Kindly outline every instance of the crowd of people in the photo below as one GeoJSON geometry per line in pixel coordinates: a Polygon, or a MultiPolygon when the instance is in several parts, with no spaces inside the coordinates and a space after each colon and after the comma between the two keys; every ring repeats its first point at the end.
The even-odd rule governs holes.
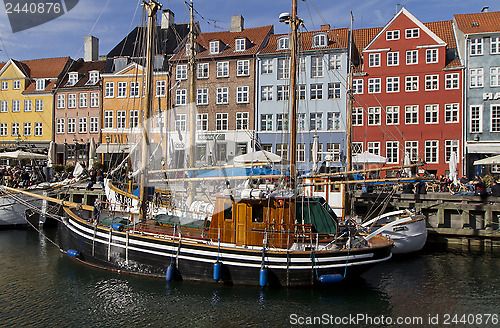
{"type": "Polygon", "coordinates": [[[44,181],[43,172],[39,172],[31,167],[12,167],[8,166],[0,169],[0,184],[10,187],[17,188],[25,188],[44,181]]]}

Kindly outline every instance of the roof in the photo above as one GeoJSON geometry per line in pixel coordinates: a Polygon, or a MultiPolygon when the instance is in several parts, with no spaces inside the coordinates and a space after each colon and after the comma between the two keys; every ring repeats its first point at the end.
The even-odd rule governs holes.
{"type": "MultiPolygon", "coordinates": [[[[69,74],[66,74],[61,81],[59,88],[72,88],[85,87],[87,82],[89,78],[89,72],[93,71],[97,71],[101,74],[103,73],[106,63],[107,62],[103,60],[99,61],[93,61],[85,62],[82,58],[75,62],[70,68],[67,73],[73,72],[77,72],[79,75],[79,79],[75,85],[70,86],[66,86],[69,76],[69,74]]],[[[89,86],[93,87],[94,85],[89,86]]]]}
{"type": "Polygon", "coordinates": [[[458,55],[457,46],[452,24],[454,23],[450,20],[448,21],[442,21],[426,23],[423,24],[427,27],[446,43],[447,54],[446,63],[446,67],[449,68],[458,67],[462,66],[458,55]]]}
{"type": "Polygon", "coordinates": [[[358,29],[353,30],[353,36],[354,50],[352,56],[352,61],[356,72],[362,71],[362,59],[361,61],[362,56],[361,54],[363,49],[377,36],[382,29],[382,27],[376,27],[372,28],[368,28],[358,29]]]}
{"type": "MultiPolygon", "coordinates": [[[[299,45],[300,51],[313,50],[336,49],[343,49],[348,47],[348,28],[340,28],[336,29],[321,30],[306,32],[301,32],[299,36],[299,45]],[[313,47],[312,43],[313,41],[313,36],[322,33],[328,33],[328,45],[325,47],[313,47]]],[[[282,53],[289,52],[289,49],[277,50],[278,43],[278,39],[284,36],[286,36],[289,34],[276,34],[270,36],[269,40],[265,47],[261,50],[260,54],[282,53]]]]}
{"type": "MultiPolygon", "coordinates": [[[[22,61],[23,64],[26,65],[29,70],[29,74],[27,74],[29,77],[34,79],[41,78],[50,78],[57,79],[64,70],[73,60],[69,57],[58,57],[56,58],[49,58],[30,60],[22,61]]],[[[23,69],[22,66],[18,68],[23,69]]]]}
{"type": "Polygon", "coordinates": [[[453,16],[457,24],[457,27],[466,34],[484,33],[493,32],[500,32],[500,10],[495,12],[486,12],[467,14],[457,14],[453,16]]]}

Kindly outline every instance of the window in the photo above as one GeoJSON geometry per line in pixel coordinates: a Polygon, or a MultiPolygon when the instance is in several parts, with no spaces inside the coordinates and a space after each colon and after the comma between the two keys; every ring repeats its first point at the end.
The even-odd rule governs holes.
{"type": "Polygon", "coordinates": [[[24,103],[24,111],[27,112],[31,112],[32,102],[31,100],[25,100],[24,103]]]}
{"type": "Polygon", "coordinates": [[[199,63],[197,67],[197,78],[200,79],[205,79],[209,77],[209,63],[199,63]]]}
{"type": "Polygon", "coordinates": [[[327,41],[328,39],[326,34],[324,33],[320,33],[322,34],[317,34],[313,36],[313,41],[312,46],[315,47],[323,47],[327,46],[327,41]]]}
{"type": "Polygon", "coordinates": [[[418,38],[419,36],[419,28],[415,28],[411,29],[406,29],[405,32],[406,39],[414,38],[418,38]]]}
{"type": "Polygon", "coordinates": [[[352,142],[352,155],[354,155],[359,154],[363,152],[363,143],[361,142],[352,142]]]}
{"type": "Polygon", "coordinates": [[[380,125],[381,123],[381,108],[379,107],[369,107],[368,110],[368,125],[380,125]]]}
{"type": "Polygon", "coordinates": [[[99,131],[99,118],[97,117],[90,117],[90,133],[98,133],[99,131]]]}
{"type": "Polygon", "coordinates": [[[490,86],[493,87],[500,87],[500,67],[491,67],[490,70],[490,86]]]}
{"type": "Polygon", "coordinates": [[[36,80],[36,91],[40,91],[45,90],[46,85],[46,81],[43,79],[39,79],[41,80],[36,80]]]}
{"type": "Polygon", "coordinates": [[[322,99],[322,84],[311,84],[310,89],[310,99],[322,99]]]}
{"type": "Polygon", "coordinates": [[[418,50],[410,50],[406,51],[406,65],[413,65],[418,64],[418,50]]]}
{"type": "Polygon", "coordinates": [[[368,79],[368,93],[380,93],[381,91],[381,78],[372,78],[368,79]]]}
{"type": "Polygon", "coordinates": [[[491,132],[500,132],[500,105],[491,105],[491,132]]]}
{"type": "Polygon", "coordinates": [[[431,140],[429,141],[425,141],[425,161],[428,163],[438,163],[438,141],[436,140],[431,140]]]}
{"type": "Polygon", "coordinates": [[[68,108],[76,108],[76,94],[68,94],[68,108]]]}
{"type": "Polygon", "coordinates": [[[209,50],[210,54],[218,54],[220,50],[220,41],[216,40],[218,41],[211,41],[209,44],[209,50]]]}
{"type": "Polygon", "coordinates": [[[68,118],[68,133],[71,134],[75,134],[76,132],[76,118],[68,118]]]}
{"type": "Polygon", "coordinates": [[[238,88],[237,86],[236,102],[239,103],[248,103],[249,101],[249,87],[247,86],[239,86],[238,88]]]}
{"type": "Polygon", "coordinates": [[[139,111],[137,110],[130,110],[129,113],[129,128],[134,128],[138,127],[139,123],[139,111]]]}
{"type": "Polygon", "coordinates": [[[262,86],[261,89],[261,101],[272,101],[273,99],[273,86],[262,86]]]}
{"type": "Polygon", "coordinates": [[[426,52],[426,62],[427,64],[432,63],[437,63],[438,61],[438,49],[427,49],[426,52]]]}
{"type": "Polygon", "coordinates": [[[202,89],[197,89],[197,105],[208,105],[208,88],[200,88],[202,89]]]}
{"type": "Polygon", "coordinates": [[[398,66],[399,64],[399,52],[388,52],[387,55],[387,66],[398,66]]]}
{"type": "Polygon", "coordinates": [[[35,134],[33,135],[38,136],[42,136],[43,134],[43,124],[40,122],[35,122],[35,134]]]}
{"type": "Polygon", "coordinates": [[[367,151],[371,153],[376,155],[380,155],[380,142],[367,142],[367,151]]]}
{"type": "Polygon", "coordinates": [[[298,86],[298,94],[299,100],[303,100],[306,99],[306,85],[304,84],[302,84],[298,86]]]}
{"type": "Polygon", "coordinates": [[[407,92],[411,92],[418,91],[419,87],[419,77],[417,76],[406,76],[405,79],[405,91],[407,92]]]}
{"type": "Polygon", "coordinates": [[[241,51],[245,51],[246,49],[246,39],[242,38],[243,39],[236,39],[235,44],[235,51],[239,52],[241,51]]]}
{"type": "Polygon", "coordinates": [[[331,161],[336,162],[340,162],[340,144],[338,143],[327,143],[327,154],[328,152],[331,156],[331,161]]]}
{"type": "Polygon", "coordinates": [[[126,111],[122,110],[118,110],[117,113],[117,129],[122,129],[126,128],[126,111]]]}
{"type": "Polygon", "coordinates": [[[321,56],[314,56],[312,57],[311,58],[311,78],[318,78],[323,77],[323,57],[321,56]]]}
{"type": "Polygon", "coordinates": [[[187,65],[177,65],[176,68],[176,80],[186,80],[187,78],[187,65]]]}
{"type": "Polygon", "coordinates": [[[451,74],[446,74],[445,77],[445,89],[449,90],[450,89],[458,89],[459,87],[459,73],[453,73],[451,74]]]}
{"type": "Polygon", "coordinates": [[[284,114],[280,113],[282,114],[276,114],[276,123],[277,131],[287,131],[288,129],[288,114],[284,114]]]}
{"type": "Polygon", "coordinates": [[[85,117],[80,117],[79,120],[79,133],[87,133],[87,118],[85,117]]]}
{"type": "Polygon", "coordinates": [[[182,132],[186,131],[187,123],[187,115],[185,114],[176,114],[175,117],[175,130],[178,131],[182,132]]]}
{"type": "Polygon", "coordinates": [[[399,123],[399,106],[387,106],[386,109],[386,124],[389,125],[398,125],[399,123]]]}
{"type": "Polygon", "coordinates": [[[13,83],[13,89],[16,90],[20,89],[20,80],[14,80],[13,83]]]}
{"type": "Polygon", "coordinates": [[[12,112],[19,112],[20,110],[20,100],[12,100],[12,112]]]}
{"type": "MultiPolygon", "coordinates": [[[[156,97],[164,97],[166,94],[166,81],[164,80],[158,80],[160,81],[156,81],[156,97]]],[[[199,74],[199,71],[198,72],[199,74]]]]}
{"type": "Polygon", "coordinates": [[[217,99],[216,103],[219,104],[227,104],[228,102],[228,87],[221,87],[217,88],[217,99]]]}
{"type": "Polygon", "coordinates": [[[0,136],[7,136],[7,123],[0,123],[0,136]]]}
{"type": "Polygon", "coordinates": [[[470,118],[471,116],[470,125],[470,133],[482,133],[482,115],[483,111],[481,105],[474,105],[470,106],[470,118]]]}
{"type": "Polygon", "coordinates": [[[490,54],[500,54],[500,37],[491,37],[490,42],[490,54]]]}
{"type": "Polygon", "coordinates": [[[23,126],[23,135],[26,136],[30,136],[31,134],[31,123],[29,122],[25,122],[23,126]]]}
{"type": "MultiPolygon", "coordinates": [[[[14,136],[18,136],[20,135],[20,131],[19,130],[20,126],[19,122],[16,122],[11,124],[11,135],[14,136]]],[[[61,132],[64,132],[64,128],[63,126],[63,131],[61,132]]],[[[64,118],[63,121],[64,123],[64,118]]]]}
{"type": "Polygon", "coordinates": [[[228,128],[228,113],[216,113],[216,130],[219,131],[227,130],[228,128]]]}
{"type": "Polygon", "coordinates": [[[186,105],[187,97],[187,90],[185,89],[177,89],[176,92],[176,102],[175,104],[179,106],[186,105]]]}
{"type": "Polygon", "coordinates": [[[425,105],[425,123],[428,124],[437,124],[438,122],[439,111],[439,107],[437,104],[433,104],[431,105],[425,105]]]}
{"type": "Polygon", "coordinates": [[[399,77],[387,77],[386,80],[386,92],[388,93],[392,93],[399,92],[399,77]]]}
{"type": "Polygon", "coordinates": [[[328,112],[327,115],[327,130],[340,130],[341,126],[340,127],[341,122],[340,117],[340,113],[338,112],[328,112]]]}
{"type": "Polygon", "coordinates": [[[272,74],[273,72],[273,60],[271,59],[263,59],[261,63],[261,66],[262,74],[272,74]]]}
{"type": "Polygon", "coordinates": [[[93,72],[89,72],[89,78],[86,84],[87,85],[94,85],[98,82],[99,78],[99,72],[95,71],[91,71],[93,72]]]}
{"type": "Polygon", "coordinates": [[[290,49],[290,38],[288,37],[282,37],[277,40],[278,45],[277,49],[280,50],[285,50],[290,49]]]}
{"type": "Polygon", "coordinates": [[[1,84],[1,90],[8,90],[8,81],[2,81],[1,84]]]}
{"type": "Polygon", "coordinates": [[[328,83],[328,99],[340,99],[341,97],[341,86],[340,82],[335,82],[333,83],[328,83]]]}
{"type": "Polygon", "coordinates": [[[418,105],[408,105],[410,106],[405,106],[405,124],[418,124],[418,105]]]}
{"type": "Polygon", "coordinates": [[[8,111],[8,101],[1,101],[0,104],[0,112],[5,113],[9,112],[8,111]]]}
{"type": "Polygon", "coordinates": [[[425,90],[427,91],[431,91],[438,90],[439,88],[439,75],[426,75],[425,78],[425,90]]]}
{"type": "Polygon", "coordinates": [[[353,82],[353,93],[356,94],[363,94],[363,80],[361,79],[354,79],[353,82]]]}
{"type": "Polygon", "coordinates": [[[43,100],[41,99],[36,99],[35,102],[35,110],[36,112],[40,112],[43,111],[43,100]]]}
{"type": "Polygon", "coordinates": [[[352,113],[352,125],[355,126],[362,126],[363,124],[363,108],[357,107],[359,108],[353,108],[352,113]]]}
{"type": "Polygon", "coordinates": [[[451,104],[445,104],[445,123],[458,123],[459,121],[459,104],[457,103],[453,103],[451,104]]]}
{"type": "Polygon", "coordinates": [[[122,98],[126,97],[127,86],[127,82],[118,82],[117,95],[118,98],[122,98]]]}
{"type": "Polygon", "coordinates": [[[87,106],[87,93],[80,93],[79,96],[79,107],[82,108],[86,108],[87,106]]]}
{"type": "Polygon", "coordinates": [[[370,53],[369,56],[369,67],[379,67],[380,65],[380,60],[381,54],[379,53],[370,53]]]}
{"type": "Polygon", "coordinates": [[[311,113],[310,116],[310,130],[314,130],[318,131],[319,130],[323,130],[323,113],[311,113]]]}
{"type": "Polygon", "coordinates": [[[417,162],[418,160],[418,141],[406,141],[405,144],[405,154],[407,154],[408,155],[411,162],[417,162]]]}
{"type": "Polygon", "coordinates": [[[109,128],[113,128],[113,111],[105,111],[104,114],[104,129],[109,128]]]}
{"type": "Polygon", "coordinates": [[[483,68],[477,68],[473,69],[470,69],[470,88],[476,88],[483,87],[484,79],[483,72],[483,68]]]}
{"type": "Polygon", "coordinates": [[[66,85],[69,86],[73,86],[77,83],[78,79],[78,73],[74,72],[70,72],[72,73],[69,73],[68,81],[66,85]]]}
{"type": "Polygon", "coordinates": [[[299,57],[298,70],[301,74],[302,73],[306,72],[306,58],[304,57],[299,57]]]}
{"type": "Polygon", "coordinates": [[[199,131],[208,131],[208,115],[207,113],[203,113],[201,114],[197,114],[197,121],[196,119],[197,129],[199,131]]]}
{"type": "Polygon", "coordinates": [[[290,63],[289,59],[283,58],[279,58],[278,61],[277,78],[280,79],[289,79],[290,75],[290,63]]]}
{"type": "Polygon", "coordinates": [[[329,59],[329,70],[340,70],[342,66],[341,63],[341,58],[342,58],[340,54],[330,54],[329,59]]]}
{"type": "Polygon", "coordinates": [[[227,61],[223,62],[217,62],[217,74],[216,74],[218,78],[221,77],[228,77],[229,75],[229,62],[227,61]]]}
{"type": "Polygon", "coordinates": [[[277,101],[285,101],[289,99],[289,86],[287,85],[278,85],[277,88],[277,101]]]}
{"type": "Polygon", "coordinates": [[[297,113],[297,129],[300,131],[305,131],[306,129],[306,113],[297,113]]]}
{"type": "Polygon", "coordinates": [[[249,113],[247,112],[237,112],[236,115],[236,130],[246,130],[248,129],[249,113]]]}
{"type": "Polygon", "coordinates": [[[458,162],[459,156],[458,157],[459,151],[459,140],[445,140],[445,162],[448,163],[450,162],[451,154],[454,153],[457,155],[456,158],[458,162]]]}
{"type": "Polygon", "coordinates": [[[141,96],[139,94],[140,82],[130,82],[130,91],[129,96],[132,98],[141,96]]]}
{"type": "Polygon", "coordinates": [[[106,82],[105,85],[105,98],[110,98],[114,97],[114,82],[106,82]]]}
{"type": "Polygon", "coordinates": [[[248,76],[249,74],[249,60],[241,60],[237,61],[237,76],[248,76]]]}
{"type": "Polygon", "coordinates": [[[471,38],[470,41],[470,54],[471,56],[478,55],[482,55],[483,51],[483,39],[481,38],[471,38]]]}
{"type": "Polygon", "coordinates": [[[392,164],[400,163],[399,162],[399,142],[395,141],[389,141],[387,142],[386,143],[386,151],[387,163],[392,164]]]}
{"type": "Polygon", "coordinates": [[[298,143],[297,146],[297,162],[305,162],[305,144],[303,143],[298,143]]]}
{"type": "Polygon", "coordinates": [[[391,31],[387,31],[386,34],[386,40],[396,40],[400,38],[400,31],[398,30],[395,30],[391,31]]]}
{"type": "Polygon", "coordinates": [[[273,115],[271,114],[261,114],[261,131],[272,131],[273,115]]]}
{"type": "Polygon", "coordinates": [[[93,92],[89,95],[91,96],[90,101],[91,99],[90,106],[91,107],[99,107],[99,93],[97,92],[93,92]]]}

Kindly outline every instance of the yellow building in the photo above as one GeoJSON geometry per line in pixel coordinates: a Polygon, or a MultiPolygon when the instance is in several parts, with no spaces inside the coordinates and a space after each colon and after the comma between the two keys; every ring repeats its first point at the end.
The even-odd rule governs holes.
{"type": "Polygon", "coordinates": [[[33,151],[45,151],[54,139],[54,99],[53,92],[59,80],[65,73],[74,60],[68,57],[53,58],[19,61],[11,59],[0,68],[0,145],[3,149],[24,148],[33,151]]]}

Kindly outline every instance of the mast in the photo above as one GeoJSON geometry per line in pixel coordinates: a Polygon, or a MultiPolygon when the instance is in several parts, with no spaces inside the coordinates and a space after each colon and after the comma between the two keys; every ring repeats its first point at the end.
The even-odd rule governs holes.
{"type": "Polygon", "coordinates": [[[300,24],[300,21],[297,16],[297,0],[292,0],[292,13],[291,22],[290,22],[292,31],[291,40],[291,54],[290,77],[290,100],[291,104],[289,125],[290,123],[290,186],[293,191],[296,185],[296,176],[297,172],[296,168],[297,156],[297,124],[296,120],[297,116],[297,96],[296,98],[297,72],[296,66],[297,62],[298,42],[298,28],[300,24]]]}
{"type": "MultiPolygon", "coordinates": [[[[347,94],[346,123],[346,128],[347,132],[346,139],[346,172],[352,172],[352,109],[354,101],[353,90],[353,68],[351,54],[352,56],[352,38],[353,16],[351,11],[351,20],[349,33],[348,48],[348,90],[347,94]]],[[[344,210],[344,218],[347,214],[352,215],[354,211],[354,203],[352,200],[352,187],[349,183],[343,186],[344,210]]]]}
{"type": "Polygon", "coordinates": [[[142,150],[141,165],[140,188],[140,219],[145,221],[147,213],[147,199],[148,195],[147,186],[148,167],[149,159],[149,131],[150,119],[153,102],[152,92],[153,64],[153,45],[156,22],[156,13],[161,8],[161,4],[154,0],[143,0],[145,9],[147,10],[148,17],[147,30],[146,59],[145,93],[145,99],[143,111],[142,134],[142,150]]]}
{"type": "MultiPolygon", "coordinates": [[[[196,71],[195,58],[195,42],[194,15],[193,0],[190,0],[190,20],[189,43],[190,47],[189,52],[189,59],[188,63],[189,81],[189,119],[190,142],[189,151],[189,168],[194,168],[195,164],[196,136],[196,108],[195,103],[196,99],[195,80],[196,71]]],[[[191,181],[188,188],[189,194],[188,204],[190,205],[194,201],[195,187],[191,181]]]]}

